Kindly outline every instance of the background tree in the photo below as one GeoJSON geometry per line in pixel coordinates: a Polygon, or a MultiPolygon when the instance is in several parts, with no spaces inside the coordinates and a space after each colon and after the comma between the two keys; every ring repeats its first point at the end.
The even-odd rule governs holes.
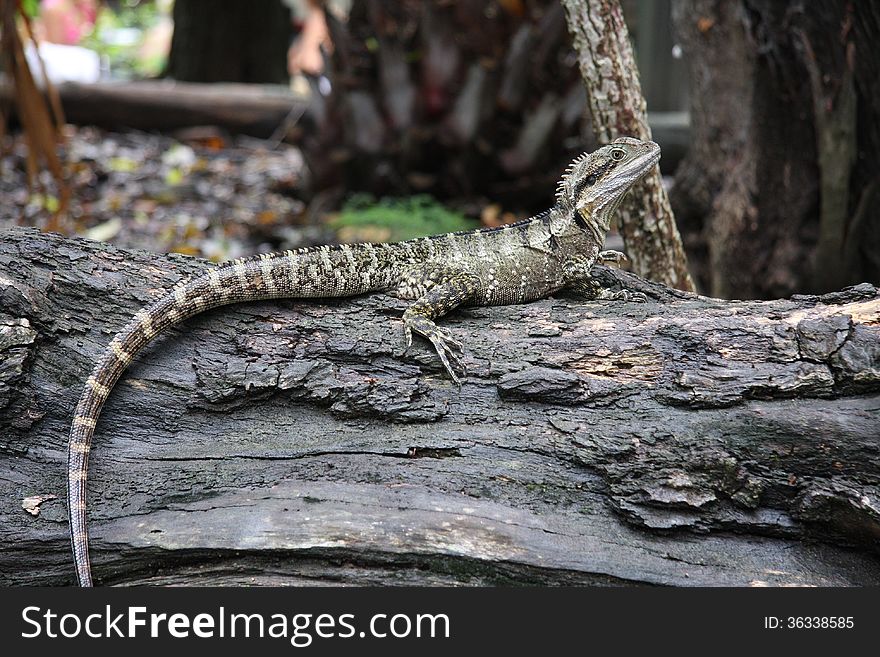
{"type": "Polygon", "coordinates": [[[498,2],[421,0],[393,3],[366,0],[354,4],[346,23],[329,17],[331,36],[335,46],[328,73],[333,92],[315,115],[319,130],[302,132],[302,144],[318,190],[334,187],[395,195],[429,193],[443,199],[486,197],[518,212],[542,210],[550,202],[557,177],[573,157],[596,144],[582,128],[586,99],[572,56],[562,8],[556,0],[498,2]]]}
{"type": "Polygon", "coordinates": [[[287,78],[286,55],[292,28],[289,8],[279,0],[253,0],[246,2],[235,0],[175,0],[173,12],[174,28],[167,74],[176,80],[198,82],[283,83],[287,78]]]}
{"type": "MultiPolygon", "coordinates": [[[[566,12],[587,94],[592,131],[601,143],[605,143],[623,135],[651,139],[652,135],[647,120],[646,104],[642,92],[628,32],[618,0],[561,0],[566,12]]],[[[667,195],[662,185],[659,166],[627,196],[618,215],[619,227],[635,272],[650,279],[686,290],[694,290],[681,241],[667,195]]]]}
{"type": "Polygon", "coordinates": [[[678,172],[671,197],[683,231],[696,236],[693,252],[701,285],[712,295],[730,298],[779,297],[795,292],[824,291],[865,280],[880,280],[880,148],[880,76],[876,47],[880,34],[880,4],[873,2],[739,0],[735,2],[681,0],[674,4],[675,21],[690,69],[692,149],[678,172]]]}

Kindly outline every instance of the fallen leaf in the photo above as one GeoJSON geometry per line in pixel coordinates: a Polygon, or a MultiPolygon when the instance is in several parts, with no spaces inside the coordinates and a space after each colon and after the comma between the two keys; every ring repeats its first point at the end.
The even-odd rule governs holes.
{"type": "Polygon", "coordinates": [[[266,210],[257,214],[257,223],[261,225],[268,225],[276,223],[278,217],[276,212],[270,210],[266,210]]]}
{"type": "Polygon", "coordinates": [[[108,241],[118,234],[122,227],[122,220],[118,217],[113,217],[107,221],[91,228],[85,232],[85,237],[92,240],[99,241],[108,241]]]}
{"type": "Polygon", "coordinates": [[[133,159],[125,157],[113,157],[108,160],[107,166],[111,171],[123,173],[130,173],[136,171],[138,168],[138,163],[133,159]]]}
{"type": "Polygon", "coordinates": [[[165,183],[170,186],[178,186],[183,182],[184,176],[183,172],[177,168],[171,168],[166,172],[165,177],[165,183]]]}
{"type": "Polygon", "coordinates": [[[186,255],[190,255],[195,256],[200,254],[199,248],[186,244],[178,244],[171,248],[172,252],[186,255]]]}
{"type": "Polygon", "coordinates": [[[51,494],[44,495],[38,495],[26,497],[22,500],[21,508],[33,516],[39,516],[40,512],[40,505],[47,501],[57,499],[57,495],[51,494]]]}

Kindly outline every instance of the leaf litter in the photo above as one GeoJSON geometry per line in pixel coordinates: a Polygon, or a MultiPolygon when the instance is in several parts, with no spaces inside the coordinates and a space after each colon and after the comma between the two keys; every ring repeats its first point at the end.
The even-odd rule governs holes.
{"type": "Polygon", "coordinates": [[[67,210],[60,219],[54,215],[59,206],[58,189],[51,177],[42,173],[41,194],[27,191],[27,144],[21,135],[5,135],[0,152],[0,229],[24,225],[110,242],[122,247],[189,254],[220,261],[270,250],[296,248],[332,239],[331,229],[309,224],[302,192],[305,168],[300,149],[283,143],[271,149],[268,142],[244,136],[230,136],[214,131],[206,139],[199,131],[184,133],[183,138],[137,131],[109,132],[93,127],[68,126],[61,159],[65,163],[71,195],[67,210]]]}

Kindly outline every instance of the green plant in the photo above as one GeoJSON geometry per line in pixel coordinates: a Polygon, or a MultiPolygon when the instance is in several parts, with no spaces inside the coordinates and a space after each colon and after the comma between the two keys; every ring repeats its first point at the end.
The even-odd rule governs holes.
{"type": "Polygon", "coordinates": [[[478,222],[444,206],[428,195],[420,195],[402,198],[384,198],[377,200],[369,194],[356,194],[349,198],[341,211],[329,224],[335,229],[350,228],[356,229],[373,228],[388,229],[390,241],[405,240],[427,235],[472,229],[478,226],[478,222]]]}
{"type": "Polygon", "coordinates": [[[39,0],[22,0],[21,5],[22,9],[27,16],[32,19],[38,15],[39,11],[39,0]]]}
{"type": "Polygon", "coordinates": [[[108,60],[113,76],[119,78],[148,77],[158,75],[164,65],[164,60],[142,59],[139,53],[145,35],[149,29],[156,25],[160,18],[160,13],[156,3],[152,1],[120,3],[115,10],[112,5],[104,5],[99,13],[92,32],[84,38],[80,45],[95,51],[108,60]]]}

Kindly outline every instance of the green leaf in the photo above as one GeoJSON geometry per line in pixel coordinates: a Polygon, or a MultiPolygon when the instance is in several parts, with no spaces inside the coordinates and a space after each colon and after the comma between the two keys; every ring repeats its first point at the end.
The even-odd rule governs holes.
{"type": "Polygon", "coordinates": [[[22,7],[26,15],[31,18],[35,18],[39,12],[39,0],[22,0],[22,7]]]}
{"type": "Polygon", "coordinates": [[[136,171],[138,168],[138,164],[134,159],[123,157],[113,157],[108,162],[108,167],[111,171],[125,173],[130,173],[136,171]]]}
{"type": "Polygon", "coordinates": [[[172,187],[180,185],[184,179],[184,175],[182,171],[178,168],[169,168],[165,175],[165,182],[168,186],[172,186],[172,187]]]}

